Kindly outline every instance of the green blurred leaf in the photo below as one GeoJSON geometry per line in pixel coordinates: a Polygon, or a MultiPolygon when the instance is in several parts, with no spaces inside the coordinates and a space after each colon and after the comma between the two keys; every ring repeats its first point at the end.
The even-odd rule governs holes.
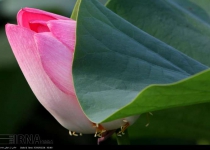
{"type": "Polygon", "coordinates": [[[70,19],[77,20],[78,10],[79,12],[79,6],[81,2],[81,0],[77,0],[72,13],[71,17],[72,18],[70,19]]]}
{"type": "Polygon", "coordinates": [[[5,32],[4,30],[0,30],[0,40],[1,38],[0,47],[0,69],[5,68],[10,68],[14,66],[17,66],[16,61],[10,47],[6,37],[5,32]]]}
{"type": "Polygon", "coordinates": [[[209,14],[207,15],[210,16],[210,8],[209,10],[210,6],[210,1],[208,0],[188,0],[191,2],[197,5],[203,9],[204,11],[205,9],[205,13],[209,14]]]}
{"type": "MultiPolygon", "coordinates": [[[[148,116],[145,114],[141,115],[139,120],[133,125],[129,127],[129,134],[131,139],[137,139],[141,138],[146,139],[151,138],[162,139],[169,138],[187,140],[195,140],[193,141],[205,139],[206,140],[210,140],[210,136],[209,127],[210,126],[209,113],[210,103],[205,103],[207,104],[201,104],[174,108],[158,111],[153,112],[153,116],[150,116],[149,119],[150,125],[147,127],[144,126],[148,123],[148,116]]],[[[141,141],[140,139],[139,142],[141,141]]]]}
{"type": "Polygon", "coordinates": [[[209,12],[210,0],[191,0],[192,2],[185,0],[157,0],[159,1],[151,0],[143,0],[139,1],[133,0],[108,0],[107,7],[128,21],[142,30],[181,51],[191,57],[197,60],[206,65],[210,66],[210,60],[209,62],[210,52],[210,10],[209,12]]]}
{"type": "Polygon", "coordinates": [[[207,67],[185,55],[173,48],[137,28],[109,10],[95,0],[81,0],[78,8],[77,23],[77,39],[76,48],[73,65],[73,75],[76,92],[80,103],[85,113],[91,121],[95,122],[110,121],[115,119],[150,111],[159,110],[171,107],[180,106],[210,101],[207,96],[209,92],[210,80],[208,78],[210,71],[204,72],[194,77],[175,84],[167,85],[157,85],[151,86],[153,84],[161,84],[172,83],[188,77],[208,68],[207,67]],[[149,88],[145,87],[150,86],[149,88]]]}
{"type": "Polygon", "coordinates": [[[0,72],[0,134],[11,134],[15,132],[17,128],[18,129],[22,128],[21,125],[28,120],[30,116],[33,112],[33,108],[38,105],[34,105],[38,103],[34,95],[30,89],[24,77],[19,68],[15,68],[11,69],[12,68],[8,69],[1,69],[0,72]]]}

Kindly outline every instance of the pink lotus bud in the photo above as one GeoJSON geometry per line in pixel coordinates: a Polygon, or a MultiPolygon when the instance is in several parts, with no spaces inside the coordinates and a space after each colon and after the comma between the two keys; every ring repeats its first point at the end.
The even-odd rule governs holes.
{"type": "Polygon", "coordinates": [[[97,133],[110,130],[116,129],[125,124],[130,125],[139,117],[136,116],[119,119],[108,123],[96,124],[90,121],[83,112],[76,97],[72,76],[72,64],[74,52],[76,36],[76,21],[62,16],[36,9],[30,8],[23,8],[18,12],[17,17],[18,25],[8,24],[6,26],[6,34],[14,54],[25,77],[32,90],[40,102],[55,118],[59,123],[67,129],[74,132],[69,132],[75,135],[75,132],[84,133],[88,134],[93,133],[97,130],[97,133]]]}

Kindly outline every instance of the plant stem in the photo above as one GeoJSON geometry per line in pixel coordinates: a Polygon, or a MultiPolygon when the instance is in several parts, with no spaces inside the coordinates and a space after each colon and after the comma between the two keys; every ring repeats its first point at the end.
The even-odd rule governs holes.
{"type": "Polygon", "coordinates": [[[128,132],[126,129],[124,133],[125,133],[125,134],[121,136],[117,136],[117,131],[116,133],[116,137],[118,145],[130,145],[130,140],[129,139],[128,132]]]}

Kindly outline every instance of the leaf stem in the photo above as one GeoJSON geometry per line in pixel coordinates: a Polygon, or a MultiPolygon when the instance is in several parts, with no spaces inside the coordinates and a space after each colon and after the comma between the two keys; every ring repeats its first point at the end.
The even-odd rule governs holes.
{"type": "Polygon", "coordinates": [[[114,132],[116,133],[116,137],[118,145],[130,145],[130,142],[128,132],[126,129],[124,133],[125,133],[125,134],[121,136],[118,136],[117,133],[119,132],[114,132]]]}

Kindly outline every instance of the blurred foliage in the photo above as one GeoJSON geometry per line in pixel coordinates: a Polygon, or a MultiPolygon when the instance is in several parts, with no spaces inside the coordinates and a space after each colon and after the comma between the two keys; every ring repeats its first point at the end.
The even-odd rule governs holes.
{"type": "MultiPolygon", "coordinates": [[[[20,70],[7,41],[4,29],[4,24],[7,22],[15,22],[15,16],[8,18],[2,16],[0,11],[0,51],[0,134],[39,134],[42,139],[53,140],[54,144],[70,144],[79,145],[96,144],[97,139],[92,136],[94,135],[84,135],[81,137],[73,137],[69,136],[68,131],[59,124],[52,116],[38,101],[33,94],[20,70]]],[[[147,127],[144,126],[148,123],[147,114],[141,115],[138,121],[132,126],[129,129],[131,140],[131,144],[138,145],[143,145],[147,144],[152,145],[159,144],[175,144],[179,145],[194,144],[210,144],[210,134],[209,132],[210,120],[208,120],[210,104],[200,104],[198,105],[176,108],[153,112],[154,115],[149,118],[150,125],[147,127]]],[[[107,144],[116,145],[116,142],[113,135],[113,137],[101,143],[103,145],[107,144]]],[[[62,14],[63,13],[56,9],[56,13],[62,14]]],[[[53,7],[50,11],[55,11],[53,7]]]]}
{"type": "Polygon", "coordinates": [[[5,30],[2,28],[4,28],[3,26],[0,30],[0,40],[1,38],[0,47],[0,69],[5,68],[18,67],[15,59],[8,43],[7,38],[6,40],[5,30]]]}
{"type": "MultiPolygon", "coordinates": [[[[210,144],[210,135],[209,128],[210,124],[209,115],[209,111],[210,103],[193,105],[190,106],[173,108],[165,110],[153,112],[153,116],[146,114],[143,114],[140,118],[134,125],[129,128],[129,132],[131,136],[131,138],[135,139],[140,138],[148,138],[153,137],[151,138],[166,139],[173,139],[186,140],[186,142],[196,143],[196,142],[201,140],[208,141],[208,144],[210,144]],[[150,121],[150,125],[147,127],[144,126],[150,121]],[[148,122],[148,117],[149,117],[149,121],[148,122]]],[[[163,140],[162,143],[168,144],[167,143],[167,142],[163,140]]]]}

